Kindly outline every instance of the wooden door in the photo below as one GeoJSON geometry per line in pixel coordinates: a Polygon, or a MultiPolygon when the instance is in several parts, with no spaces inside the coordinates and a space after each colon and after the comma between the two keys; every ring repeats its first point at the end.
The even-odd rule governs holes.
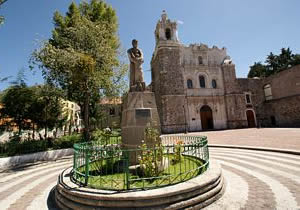
{"type": "Polygon", "coordinates": [[[248,124],[248,127],[251,128],[256,127],[255,119],[254,114],[252,110],[247,110],[246,112],[248,124]]]}
{"type": "Polygon", "coordinates": [[[201,120],[202,130],[210,130],[214,128],[213,119],[212,111],[210,107],[206,105],[204,106],[200,109],[200,116],[201,120]]]}

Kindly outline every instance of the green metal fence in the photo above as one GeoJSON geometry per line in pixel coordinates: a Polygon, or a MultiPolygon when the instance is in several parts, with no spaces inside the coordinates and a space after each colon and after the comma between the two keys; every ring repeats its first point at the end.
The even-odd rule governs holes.
{"type": "Polygon", "coordinates": [[[73,173],[72,177],[73,181],[79,184],[98,189],[116,190],[117,191],[155,188],[175,184],[188,180],[205,172],[209,165],[209,154],[206,137],[198,136],[191,136],[170,135],[161,137],[161,144],[150,147],[144,145],[130,150],[120,143],[120,137],[110,137],[106,142],[102,141],[74,144],[74,150],[73,173]]]}

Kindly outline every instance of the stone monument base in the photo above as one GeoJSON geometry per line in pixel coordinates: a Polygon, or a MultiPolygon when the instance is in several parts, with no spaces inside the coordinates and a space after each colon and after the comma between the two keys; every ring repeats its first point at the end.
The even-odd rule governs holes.
{"type": "MultiPolygon", "coordinates": [[[[144,140],[144,134],[145,128],[151,126],[152,128],[156,128],[160,131],[160,122],[156,104],[155,99],[154,93],[149,91],[145,91],[143,92],[129,92],[128,95],[123,102],[122,121],[122,143],[124,148],[133,149],[138,147],[142,144],[142,140],[144,140]]],[[[130,154],[130,164],[137,164],[137,154],[130,154]]]]}

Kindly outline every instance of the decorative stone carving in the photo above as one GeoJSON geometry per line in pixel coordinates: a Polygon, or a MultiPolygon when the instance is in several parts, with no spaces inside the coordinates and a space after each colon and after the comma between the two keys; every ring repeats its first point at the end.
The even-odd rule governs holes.
{"type": "Polygon", "coordinates": [[[223,64],[232,64],[232,59],[228,56],[227,55],[223,62],[223,64]]]}

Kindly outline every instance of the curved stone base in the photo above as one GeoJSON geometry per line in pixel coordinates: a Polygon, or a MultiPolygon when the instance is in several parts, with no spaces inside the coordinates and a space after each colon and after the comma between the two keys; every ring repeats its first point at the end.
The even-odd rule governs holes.
{"type": "Polygon", "coordinates": [[[70,181],[70,176],[71,168],[67,169],[60,174],[57,186],[55,192],[55,199],[58,206],[62,209],[131,209],[135,208],[142,209],[187,209],[194,208],[198,209],[207,206],[221,197],[225,190],[225,183],[222,174],[220,165],[214,161],[210,161],[210,168],[203,174],[185,182],[170,186],[157,189],[131,192],[120,192],[100,190],[92,189],[78,186],[70,181]]]}

